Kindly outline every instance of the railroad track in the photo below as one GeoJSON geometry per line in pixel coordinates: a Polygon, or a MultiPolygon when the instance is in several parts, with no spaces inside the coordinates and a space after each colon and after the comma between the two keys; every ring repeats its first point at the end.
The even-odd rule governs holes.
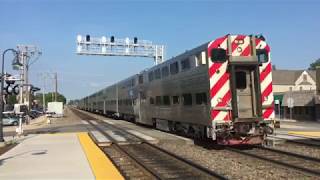
{"type": "MultiPolygon", "coordinates": [[[[140,139],[141,143],[126,144],[122,145],[114,143],[110,146],[106,147],[100,147],[105,153],[112,161],[126,179],[227,179],[227,178],[217,173],[192,162],[188,160],[182,158],[163,149],[159,147],[149,143],[133,134],[126,132],[130,135],[135,138],[140,139]]],[[[103,128],[107,126],[112,129],[120,131],[121,129],[115,126],[109,124],[101,123],[96,124],[91,121],[94,120],[98,120],[88,114],[78,110],[73,109],[80,118],[86,121],[97,130],[102,134],[110,138],[106,133],[103,128]]]]}
{"type": "Polygon", "coordinates": [[[307,146],[316,148],[320,148],[320,139],[311,138],[307,138],[305,137],[292,135],[284,134],[278,134],[281,135],[289,136],[303,138],[301,139],[290,139],[283,137],[275,136],[271,136],[272,138],[284,140],[284,141],[295,144],[307,146]]]}
{"type": "Polygon", "coordinates": [[[297,170],[301,172],[313,175],[320,176],[320,159],[303,155],[271,148],[258,146],[254,146],[249,149],[245,149],[233,148],[228,147],[227,150],[255,158],[266,161],[292,169],[297,170]]]}

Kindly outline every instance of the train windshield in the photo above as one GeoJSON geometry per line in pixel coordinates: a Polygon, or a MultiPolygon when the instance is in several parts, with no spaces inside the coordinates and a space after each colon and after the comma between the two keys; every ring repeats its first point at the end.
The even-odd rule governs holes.
{"type": "Polygon", "coordinates": [[[211,61],[214,62],[225,62],[227,59],[227,54],[225,49],[219,48],[215,48],[211,50],[211,61]]]}
{"type": "Polygon", "coordinates": [[[259,63],[264,63],[268,62],[268,54],[267,50],[263,49],[258,49],[257,48],[256,53],[258,60],[259,63]]]}

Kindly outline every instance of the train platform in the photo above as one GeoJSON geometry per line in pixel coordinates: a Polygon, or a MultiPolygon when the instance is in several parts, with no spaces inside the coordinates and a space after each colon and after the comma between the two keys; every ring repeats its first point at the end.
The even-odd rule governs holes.
{"type": "Polygon", "coordinates": [[[23,138],[19,139],[19,142],[16,146],[0,156],[0,179],[123,179],[122,175],[112,163],[91,139],[88,134],[89,133],[68,133],[46,134],[37,134],[29,135],[23,138]]]}
{"type": "Polygon", "coordinates": [[[289,131],[288,133],[289,135],[300,136],[311,138],[320,138],[320,131],[289,131]]]}

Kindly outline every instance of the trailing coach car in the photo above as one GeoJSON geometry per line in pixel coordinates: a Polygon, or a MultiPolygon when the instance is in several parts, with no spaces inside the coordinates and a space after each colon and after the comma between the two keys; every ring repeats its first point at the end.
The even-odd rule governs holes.
{"type": "Polygon", "coordinates": [[[80,100],[79,108],[87,110],[130,120],[134,120],[138,123],[153,126],[161,130],[182,133],[201,138],[210,138],[221,144],[258,144],[262,143],[266,134],[273,132],[273,120],[274,116],[271,69],[270,54],[270,49],[263,36],[231,35],[226,35],[184,53],[113,85],[101,90],[94,94],[80,100]]]}

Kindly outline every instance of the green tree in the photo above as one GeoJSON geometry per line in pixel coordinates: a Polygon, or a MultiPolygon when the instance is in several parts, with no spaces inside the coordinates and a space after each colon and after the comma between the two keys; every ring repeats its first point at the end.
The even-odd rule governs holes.
{"type": "MultiPolygon", "coordinates": [[[[45,102],[47,107],[47,103],[49,102],[53,102],[55,100],[54,97],[54,92],[49,92],[45,94],[45,102]]],[[[43,94],[41,93],[37,93],[34,97],[34,99],[38,101],[40,106],[44,106],[42,105],[43,103],[43,94]]],[[[59,102],[63,102],[63,104],[66,104],[66,99],[63,94],[58,93],[57,97],[57,101],[59,102]]]]}
{"type": "Polygon", "coordinates": [[[320,58],[319,58],[312,63],[310,65],[308,69],[311,70],[315,70],[317,66],[320,66],[320,58]]]}

